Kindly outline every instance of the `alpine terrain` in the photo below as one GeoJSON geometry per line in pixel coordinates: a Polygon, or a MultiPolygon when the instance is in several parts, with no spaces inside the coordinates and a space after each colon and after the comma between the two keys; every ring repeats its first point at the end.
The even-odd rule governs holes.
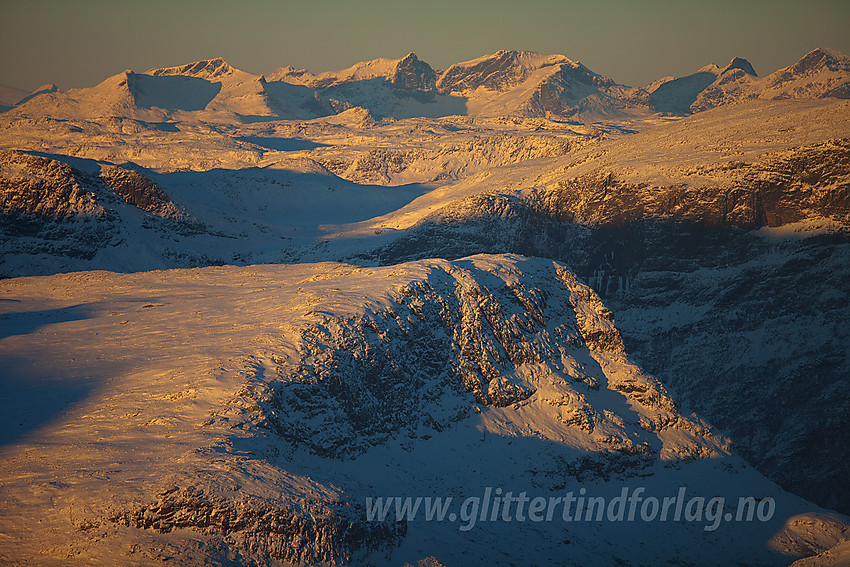
{"type": "Polygon", "coordinates": [[[505,50],[437,70],[413,53],[318,74],[288,66],[255,76],[219,58],[141,72],[129,70],[83,89],[0,89],[0,402],[0,561],[12,565],[527,565],[844,565],[850,557],[850,455],[844,435],[850,422],[850,284],[850,57],[819,48],[792,65],[761,77],[744,58],[636,87],[621,85],[564,56],[505,50]]]}

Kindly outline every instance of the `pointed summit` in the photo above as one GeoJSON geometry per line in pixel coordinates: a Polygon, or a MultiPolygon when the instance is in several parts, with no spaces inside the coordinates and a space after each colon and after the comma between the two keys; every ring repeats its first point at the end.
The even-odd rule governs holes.
{"type": "Polygon", "coordinates": [[[751,64],[748,60],[738,57],[734,57],[728,65],[720,71],[721,75],[729,71],[738,69],[749,75],[756,77],[758,76],[755,71],[751,64]]]}
{"type": "Polygon", "coordinates": [[[808,53],[796,63],[786,68],[779,70],[765,78],[766,85],[765,92],[760,98],[787,98],[789,93],[793,93],[797,97],[816,98],[833,97],[846,99],[850,98],[850,57],[840,52],[831,49],[819,48],[808,53]]]}
{"type": "Polygon", "coordinates": [[[4,105],[8,107],[14,106],[18,102],[32,93],[30,91],[5,85],[0,85],[0,105],[4,105]]]}
{"type": "Polygon", "coordinates": [[[392,75],[389,79],[392,84],[400,87],[431,91],[436,88],[436,74],[433,68],[427,63],[418,59],[415,53],[411,52],[399,61],[392,75]]]}

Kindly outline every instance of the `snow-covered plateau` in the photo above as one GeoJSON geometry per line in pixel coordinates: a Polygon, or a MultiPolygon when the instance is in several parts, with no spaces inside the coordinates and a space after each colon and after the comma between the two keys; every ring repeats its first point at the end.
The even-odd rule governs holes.
{"type": "Polygon", "coordinates": [[[792,65],[761,78],[743,58],[635,88],[616,83],[561,55],[503,51],[436,70],[415,55],[359,63],[342,71],[316,74],[286,66],[259,77],[215,59],[141,73],[128,70],[92,88],[61,91],[50,84],[31,93],[3,87],[0,114],[0,482],[0,562],[12,565],[635,565],[846,565],[850,556],[850,457],[846,441],[850,411],[850,99],[850,57],[819,48],[792,65]]]}

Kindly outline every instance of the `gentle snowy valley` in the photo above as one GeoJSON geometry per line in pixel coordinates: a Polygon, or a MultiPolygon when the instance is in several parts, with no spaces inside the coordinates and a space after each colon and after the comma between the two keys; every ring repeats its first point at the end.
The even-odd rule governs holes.
{"type": "Polygon", "coordinates": [[[113,76],[88,89],[0,92],[0,376],[0,561],[14,565],[552,565],[844,565],[848,559],[850,455],[844,435],[850,422],[850,330],[850,57],[821,48],[763,78],[742,58],[638,87],[620,85],[561,55],[503,51],[436,70],[413,54],[319,74],[286,66],[259,77],[219,59],[113,76]],[[614,501],[623,489],[640,489],[660,502],[681,490],[721,506],[675,519],[567,519],[551,503],[568,493],[614,501]],[[546,499],[548,519],[469,515],[460,503],[496,491],[546,499]],[[371,519],[375,498],[453,498],[452,519],[371,519]],[[739,497],[771,514],[739,522],[739,497]]]}

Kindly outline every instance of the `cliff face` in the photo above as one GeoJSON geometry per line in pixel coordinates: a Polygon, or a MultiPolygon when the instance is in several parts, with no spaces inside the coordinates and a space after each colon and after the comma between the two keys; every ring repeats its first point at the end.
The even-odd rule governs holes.
{"type": "Polygon", "coordinates": [[[627,351],[693,408],[730,434],[738,451],[786,489],[838,510],[850,510],[850,501],[841,479],[848,474],[847,455],[834,435],[839,421],[848,419],[848,404],[840,397],[850,373],[844,350],[849,339],[843,322],[848,318],[848,204],[850,145],[846,136],[847,104],[835,103],[817,119],[796,119],[785,104],[753,103],[699,114],[682,121],[571,152],[567,158],[538,167],[508,169],[487,189],[451,202],[427,214],[404,235],[383,246],[355,257],[359,261],[387,263],[432,256],[459,257],[478,251],[548,257],[565,262],[598,293],[615,314],[627,351]]]}
{"type": "MultiPolygon", "coordinates": [[[[675,413],[677,409],[658,382],[631,366],[631,372],[592,372],[585,361],[601,356],[617,359],[626,355],[611,316],[592,291],[563,266],[516,257],[494,262],[486,257],[452,264],[442,261],[425,261],[426,274],[398,288],[380,308],[352,317],[316,316],[317,322],[301,333],[299,349],[303,357],[286,382],[272,387],[263,421],[290,442],[323,456],[352,456],[403,432],[441,431],[471,414],[475,402],[485,406],[506,407],[546,398],[566,424],[580,425],[585,434],[618,428],[608,413],[596,408],[605,390],[618,392],[636,406],[636,416],[625,419],[656,435],[670,427],[690,431],[696,426],[675,413]],[[319,407],[316,400],[328,400],[319,407]]],[[[656,441],[637,445],[624,430],[610,441],[617,450],[647,454],[689,452],[695,449],[684,447],[663,447],[656,441]]],[[[598,450],[605,452],[611,448],[603,442],[598,450]]]]}
{"type": "MultiPolygon", "coordinates": [[[[630,361],[610,313],[595,293],[561,263],[510,255],[479,255],[456,261],[428,260],[367,269],[340,263],[210,268],[139,273],[89,272],[3,281],[2,290],[20,301],[2,316],[16,332],[0,342],[0,354],[25,353],[10,369],[12,379],[57,381],[51,391],[17,391],[17,399],[28,404],[33,395],[43,400],[40,414],[24,416],[4,432],[14,438],[10,455],[0,461],[6,507],[2,519],[5,531],[18,543],[10,556],[53,557],[77,551],[97,562],[133,561],[148,566],[173,553],[189,566],[234,560],[271,565],[293,563],[345,565],[393,561],[409,542],[457,536],[457,518],[432,521],[392,509],[385,519],[370,518],[369,498],[476,495],[478,487],[513,487],[533,493],[558,495],[582,485],[614,498],[629,481],[666,495],[670,486],[685,486],[696,494],[733,494],[745,489],[777,498],[777,518],[734,526],[741,540],[730,546],[727,536],[705,543],[705,532],[679,522],[660,522],[645,526],[683,543],[681,549],[640,551],[646,563],[679,556],[697,542],[716,556],[759,558],[777,563],[783,557],[750,542],[768,537],[808,504],[782,493],[728,451],[728,441],[695,416],[679,409],[660,382],[630,361]],[[33,445],[30,435],[50,435],[51,444],[33,445]],[[27,497],[33,486],[50,502],[27,497]],[[67,470],[62,483],[55,482],[55,470],[67,470]]],[[[520,523],[490,520],[474,533],[489,543],[474,553],[485,563],[513,554],[515,543],[504,535],[520,523]]],[[[561,520],[536,523],[534,556],[544,563],[562,557],[561,520]]],[[[599,530],[572,530],[583,563],[598,555],[599,530]]],[[[469,549],[449,547],[434,551],[445,561],[468,557],[469,549]]],[[[601,522],[605,540],[621,532],[616,522],[601,522]]]]}
{"type": "Polygon", "coordinates": [[[760,163],[731,160],[724,164],[702,165],[683,169],[681,183],[660,186],[647,182],[641,183],[625,182],[618,179],[616,171],[599,171],[564,180],[555,187],[544,191],[538,197],[542,211],[547,215],[558,220],[589,226],[623,226],[635,221],[668,221],[707,226],[735,226],[747,229],[775,227],[800,221],[815,216],[829,216],[842,221],[850,219],[850,137],[794,148],[779,157],[770,158],[760,163]],[[716,184],[691,186],[692,177],[710,175],[718,179],[716,184]]]}
{"type": "Polygon", "coordinates": [[[15,151],[3,151],[0,155],[0,164],[2,175],[0,179],[0,207],[4,213],[30,216],[56,220],[70,219],[83,216],[104,217],[107,211],[97,203],[97,195],[87,187],[79,172],[73,169],[70,165],[46,158],[15,151]]]}
{"type": "Polygon", "coordinates": [[[156,183],[135,171],[111,165],[95,166],[92,171],[84,172],[57,160],[17,151],[0,151],[0,216],[3,220],[0,236],[0,246],[4,250],[5,269],[14,272],[19,264],[33,266],[26,258],[39,257],[55,257],[62,261],[91,262],[100,252],[120,245],[128,240],[144,240],[138,231],[151,229],[172,235],[197,234],[203,227],[179,209],[156,183]]]}

